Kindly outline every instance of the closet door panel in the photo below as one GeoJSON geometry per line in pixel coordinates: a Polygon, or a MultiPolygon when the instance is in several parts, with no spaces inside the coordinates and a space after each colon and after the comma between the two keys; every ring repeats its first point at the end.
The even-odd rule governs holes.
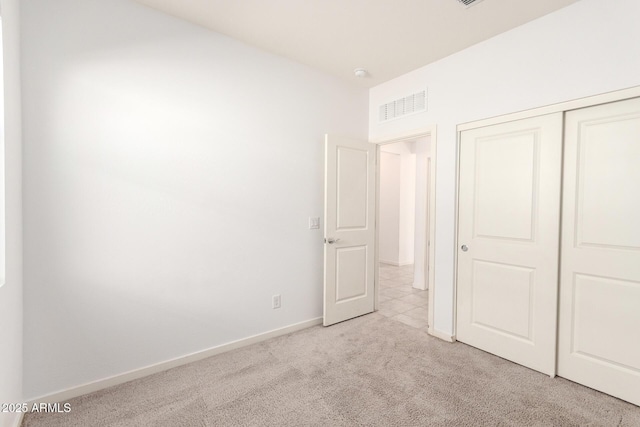
{"type": "Polygon", "coordinates": [[[566,112],[563,193],[563,218],[558,364],[558,375],[640,405],[640,109],[640,99],[633,99],[566,112]]]}
{"type": "Polygon", "coordinates": [[[560,194],[562,139],[562,114],[558,113],[469,130],[461,133],[460,156],[457,305],[457,340],[550,375],[555,373],[560,194]]]}

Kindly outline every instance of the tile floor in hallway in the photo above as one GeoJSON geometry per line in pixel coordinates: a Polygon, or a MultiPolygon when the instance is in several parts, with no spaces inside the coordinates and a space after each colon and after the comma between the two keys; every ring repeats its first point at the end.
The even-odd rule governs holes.
{"type": "Polygon", "coordinates": [[[388,264],[379,263],[379,278],[380,282],[379,299],[379,313],[393,319],[406,324],[415,328],[427,331],[428,321],[427,311],[428,305],[428,290],[420,290],[412,288],[413,278],[413,265],[403,266],[399,267],[388,264]]]}

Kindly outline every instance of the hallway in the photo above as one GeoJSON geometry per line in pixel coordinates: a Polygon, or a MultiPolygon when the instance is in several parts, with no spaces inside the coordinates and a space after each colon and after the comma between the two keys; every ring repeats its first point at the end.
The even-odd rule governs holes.
{"type": "Polygon", "coordinates": [[[421,330],[427,332],[428,320],[427,312],[428,304],[428,290],[419,290],[412,287],[413,279],[413,265],[403,266],[399,267],[383,263],[379,263],[380,290],[379,295],[379,313],[389,318],[421,330]]]}

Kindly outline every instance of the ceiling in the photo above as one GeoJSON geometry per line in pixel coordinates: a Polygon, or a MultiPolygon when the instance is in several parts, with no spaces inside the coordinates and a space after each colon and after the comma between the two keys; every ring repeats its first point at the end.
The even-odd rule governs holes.
{"type": "Polygon", "coordinates": [[[371,87],[423,66],[568,5],[579,0],[479,0],[467,8],[456,0],[136,0],[141,3],[269,51],[339,76],[366,87],[371,87]],[[369,74],[363,78],[354,77],[355,68],[365,68],[369,74]]]}

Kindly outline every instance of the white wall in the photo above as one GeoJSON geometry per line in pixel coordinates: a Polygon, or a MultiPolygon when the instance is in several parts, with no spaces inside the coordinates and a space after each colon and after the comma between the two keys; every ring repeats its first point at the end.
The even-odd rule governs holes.
{"type": "Polygon", "coordinates": [[[380,189],[380,217],[379,221],[380,233],[380,260],[394,265],[406,265],[413,264],[414,259],[416,168],[415,142],[398,142],[381,146],[380,189]]]}
{"type": "MultiPolygon", "coordinates": [[[[0,288],[6,283],[5,276],[6,267],[5,264],[6,243],[5,228],[5,191],[6,183],[4,171],[5,169],[5,157],[4,142],[5,138],[4,131],[5,114],[4,95],[4,71],[2,68],[4,62],[0,59],[0,86],[0,98],[3,102],[0,102],[0,184],[0,288]]],[[[2,57],[2,36],[0,35],[0,58],[2,57]]],[[[0,34],[2,31],[2,21],[0,20],[0,34]]],[[[0,10],[0,17],[1,19],[1,8],[0,10]]]]}
{"type": "MultiPolygon", "coordinates": [[[[3,60],[2,79],[4,87],[4,105],[0,107],[4,118],[4,154],[5,208],[5,284],[0,287],[0,403],[19,403],[23,401],[22,390],[22,336],[23,332],[22,273],[21,161],[20,82],[19,26],[20,21],[18,0],[0,0],[0,12],[2,16],[2,46],[3,60]]],[[[17,419],[17,413],[0,413],[0,427],[13,426],[17,419]]]]}
{"type": "Polygon", "coordinates": [[[399,211],[399,254],[398,256],[400,265],[414,264],[415,217],[416,201],[416,167],[415,142],[401,142],[392,145],[399,145],[401,153],[400,156],[401,166],[399,211]]]}
{"type": "Polygon", "coordinates": [[[582,0],[577,3],[374,88],[370,92],[370,138],[392,137],[399,133],[433,124],[437,125],[436,234],[436,283],[434,328],[443,333],[453,333],[455,192],[456,184],[456,125],[461,123],[634,86],[640,85],[640,62],[637,53],[640,42],[640,26],[636,23],[640,12],[640,3],[636,0],[582,0]],[[377,122],[378,105],[428,87],[428,112],[381,124],[377,122]]]}
{"type": "Polygon", "coordinates": [[[400,219],[400,211],[399,207],[400,199],[400,188],[401,158],[400,154],[390,152],[382,150],[380,154],[379,201],[379,260],[384,263],[395,265],[399,265],[400,219]]]}
{"type": "Polygon", "coordinates": [[[96,380],[281,327],[322,316],[322,231],[308,229],[308,216],[321,216],[323,209],[323,133],[328,132],[366,139],[368,92],[317,71],[152,10],[128,0],[32,0],[23,4],[25,277],[25,395],[30,398],[96,380]],[[282,309],[271,310],[271,296],[282,294],[282,309]]]}

